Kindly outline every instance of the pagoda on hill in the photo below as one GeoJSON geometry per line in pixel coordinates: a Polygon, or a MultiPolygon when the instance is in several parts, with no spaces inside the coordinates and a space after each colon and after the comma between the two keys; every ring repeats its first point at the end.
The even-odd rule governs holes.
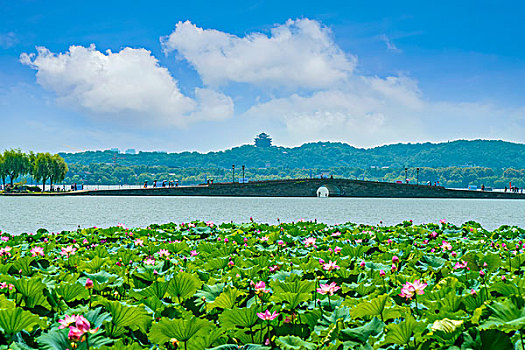
{"type": "Polygon", "coordinates": [[[254,138],[256,148],[257,147],[265,148],[273,146],[272,145],[272,138],[267,134],[263,132],[263,133],[260,134],[256,136],[255,140],[254,138]]]}

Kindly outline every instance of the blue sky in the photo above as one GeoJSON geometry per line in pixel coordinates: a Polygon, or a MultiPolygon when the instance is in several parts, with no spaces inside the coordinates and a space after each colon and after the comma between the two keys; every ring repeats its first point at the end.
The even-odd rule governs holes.
{"type": "Polygon", "coordinates": [[[398,142],[443,141],[460,138],[471,139],[482,138],[525,142],[525,59],[524,30],[525,6],[517,1],[498,3],[491,1],[436,2],[288,1],[211,1],[107,2],[23,1],[2,1],[0,16],[0,121],[10,129],[0,139],[0,149],[15,147],[38,151],[73,151],[114,147],[172,151],[191,150],[204,151],[222,149],[250,142],[261,130],[270,133],[277,144],[291,146],[313,141],[339,141],[362,147],[398,142]]]}

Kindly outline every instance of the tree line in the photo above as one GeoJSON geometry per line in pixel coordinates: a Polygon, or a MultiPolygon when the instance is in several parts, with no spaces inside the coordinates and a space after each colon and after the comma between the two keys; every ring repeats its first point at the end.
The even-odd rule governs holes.
{"type": "MultiPolygon", "coordinates": [[[[512,186],[525,187],[525,169],[496,169],[481,167],[420,167],[418,172],[416,167],[409,167],[405,173],[405,168],[377,168],[335,167],[306,169],[302,168],[269,167],[263,168],[245,167],[245,178],[253,181],[317,177],[321,175],[363,180],[393,182],[400,181],[405,182],[405,175],[411,184],[423,184],[439,182],[443,186],[453,188],[466,188],[470,185],[475,185],[496,188],[503,188],[511,182],[512,186]]],[[[70,164],[70,169],[65,178],[65,183],[81,183],[89,185],[140,185],[145,182],[178,180],[179,184],[191,185],[203,183],[212,179],[216,182],[225,182],[238,181],[242,176],[241,164],[237,164],[234,172],[229,168],[197,168],[137,165],[133,166],[127,166],[108,164],[93,164],[89,165],[70,164]]]]}
{"type": "Polygon", "coordinates": [[[14,187],[14,181],[20,177],[26,176],[30,176],[38,182],[43,183],[43,191],[45,191],[45,186],[48,181],[51,187],[55,184],[63,181],[69,170],[68,166],[64,159],[59,154],[41,153],[32,153],[34,152],[24,153],[17,149],[9,149],[0,154],[0,176],[4,190],[6,187],[6,182],[9,178],[10,187],[14,187]]]}
{"type": "Polygon", "coordinates": [[[221,151],[204,153],[192,152],[169,153],[157,152],[140,152],[136,154],[121,154],[111,151],[92,151],[77,153],[61,153],[68,164],[78,164],[89,165],[95,163],[119,164],[127,166],[142,165],[153,166],[162,165],[170,167],[193,168],[231,168],[232,164],[243,164],[247,167],[254,168],[280,167],[291,168],[319,168],[342,167],[366,169],[373,166],[394,168],[415,167],[428,167],[432,168],[449,167],[483,167],[497,169],[508,168],[525,169],[525,144],[486,140],[460,141],[444,142],[446,143],[396,144],[366,149],[352,147],[348,144],[329,142],[308,143],[298,147],[257,147],[249,144],[221,151]]]}

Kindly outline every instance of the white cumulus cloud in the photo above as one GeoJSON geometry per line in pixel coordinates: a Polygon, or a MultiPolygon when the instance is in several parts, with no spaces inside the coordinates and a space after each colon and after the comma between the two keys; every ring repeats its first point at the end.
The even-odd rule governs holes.
{"type": "Polygon", "coordinates": [[[167,69],[160,66],[157,59],[146,49],[125,48],[116,54],[109,50],[105,53],[98,51],[93,44],[89,47],[71,46],[67,52],[56,54],[43,47],[37,48],[37,54],[22,54],[20,58],[21,62],[37,70],[37,81],[42,87],[55,93],[59,102],[91,113],[96,116],[141,124],[161,125],[185,125],[195,120],[192,116],[197,115],[199,120],[208,119],[222,119],[230,117],[233,113],[233,104],[230,98],[218,92],[200,89],[196,91],[196,99],[183,95],[179,89],[176,80],[172,77],[167,69]]]}
{"type": "Polygon", "coordinates": [[[356,66],[356,57],[343,52],[333,41],[331,31],[315,20],[298,19],[288,21],[284,24],[273,27],[269,35],[262,33],[252,33],[242,37],[211,29],[202,29],[188,21],[178,23],[174,32],[168,36],[161,39],[166,52],[175,51],[194,66],[206,85],[219,85],[231,82],[247,83],[267,87],[282,87],[311,89],[324,88],[343,82],[356,66]]]}

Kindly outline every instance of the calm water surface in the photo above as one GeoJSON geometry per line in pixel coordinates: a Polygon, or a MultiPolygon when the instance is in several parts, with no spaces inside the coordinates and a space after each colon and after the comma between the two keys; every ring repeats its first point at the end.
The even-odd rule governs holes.
{"type": "Polygon", "coordinates": [[[33,232],[39,228],[45,228],[51,231],[66,230],[92,226],[107,227],[122,223],[129,227],[143,227],[152,223],[183,222],[196,219],[219,222],[248,222],[250,217],[259,222],[277,223],[277,218],[284,222],[296,221],[302,218],[313,219],[332,224],[350,221],[359,223],[376,224],[381,221],[387,225],[399,223],[404,220],[411,219],[416,223],[438,222],[443,218],[452,223],[459,224],[471,220],[479,222],[488,229],[493,229],[503,225],[517,225],[525,228],[525,201],[515,200],[437,199],[315,198],[178,197],[0,197],[0,230],[11,233],[33,232]]]}

